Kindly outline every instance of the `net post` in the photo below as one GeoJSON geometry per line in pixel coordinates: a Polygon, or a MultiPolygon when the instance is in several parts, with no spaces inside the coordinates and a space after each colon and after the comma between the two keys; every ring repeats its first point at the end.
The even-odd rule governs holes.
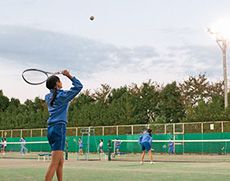
{"type": "Polygon", "coordinates": [[[115,149],[116,145],[115,147],[115,141],[113,139],[112,141],[114,145],[113,144],[114,148],[114,153],[115,155],[116,147],[115,149]]]}

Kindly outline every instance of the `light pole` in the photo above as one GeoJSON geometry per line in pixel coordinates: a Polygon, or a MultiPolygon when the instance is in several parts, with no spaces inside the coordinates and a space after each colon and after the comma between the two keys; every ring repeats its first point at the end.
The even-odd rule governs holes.
{"type": "Polygon", "coordinates": [[[228,106],[228,94],[227,77],[227,70],[226,57],[226,53],[228,44],[228,40],[221,35],[219,34],[221,33],[213,32],[209,27],[207,30],[210,34],[215,36],[216,41],[222,52],[223,60],[223,69],[224,85],[224,105],[226,109],[228,106]]]}

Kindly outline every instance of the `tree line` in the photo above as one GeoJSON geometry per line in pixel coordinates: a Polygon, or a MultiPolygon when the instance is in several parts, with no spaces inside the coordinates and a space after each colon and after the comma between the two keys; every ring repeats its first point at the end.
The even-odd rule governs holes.
{"type": "MultiPolygon", "coordinates": [[[[150,80],[139,85],[135,84],[118,88],[112,88],[106,84],[101,85],[101,87],[93,92],[87,90],[83,92],[70,103],[68,118],[68,126],[92,126],[115,125],[140,124],[153,123],[167,123],[190,122],[199,121],[197,122],[210,121],[226,121],[230,120],[230,108],[224,109],[224,97],[223,82],[209,82],[205,74],[191,77],[181,83],[173,82],[165,85],[161,85],[150,80]]],[[[4,95],[0,89],[0,129],[33,128],[42,128],[47,126],[48,113],[46,104],[44,100],[37,97],[33,100],[27,100],[23,103],[20,103],[19,99],[13,98],[10,99],[4,95]]]]}

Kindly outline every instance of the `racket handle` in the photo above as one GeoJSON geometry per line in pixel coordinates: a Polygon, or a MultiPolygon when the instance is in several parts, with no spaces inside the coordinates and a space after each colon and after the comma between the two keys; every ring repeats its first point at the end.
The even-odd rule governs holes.
{"type": "Polygon", "coordinates": [[[57,75],[59,74],[62,74],[62,71],[58,71],[58,72],[53,73],[57,75]]]}
{"type": "Polygon", "coordinates": [[[70,79],[74,78],[73,77],[68,70],[63,70],[62,73],[64,75],[70,79]]]}
{"type": "Polygon", "coordinates": [[[63,74],[64,71],[67,71],[65,70],[61,70],[55,73],[56,74],[63,74]]]}

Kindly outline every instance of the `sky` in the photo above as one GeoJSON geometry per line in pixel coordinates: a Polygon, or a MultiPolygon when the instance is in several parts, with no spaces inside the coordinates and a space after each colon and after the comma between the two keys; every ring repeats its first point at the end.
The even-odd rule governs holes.
{"type": "MultiPolygon", "coordinates": [[[[100,88],[101,84],[107,83],[114,88],[135,83],[140,84],[150,79],[161,84],[167,84],[175,80],[179,82],[185,80],[190,76],[195,76],[205,73],[211,82],[222,80],[223,76],[222,58],[221,51],[214,39],[205,29],[221,19],[230,17],[230,0],[224,0],[179,0],[83,0],[6,0],[0,0],[0,88],[8,98],[14,97],[23,101],[37,97],[43,98],[48,91],[45,85],[33,86],[26,84],[21,77],[22,71],[28,68],[35,68],[50,71],[68,69],[74,75],[81,80],[84,86],[84,90],[89,89],[93,91],[100,88]],[[89,20],[90,15],[95,17],[94,21],[89,20]]],[[[61,76],[65,90],[72,85],[67,78],[61,76]]],[[[226,64],[229,68],[229,57],[226,64]]]]}

